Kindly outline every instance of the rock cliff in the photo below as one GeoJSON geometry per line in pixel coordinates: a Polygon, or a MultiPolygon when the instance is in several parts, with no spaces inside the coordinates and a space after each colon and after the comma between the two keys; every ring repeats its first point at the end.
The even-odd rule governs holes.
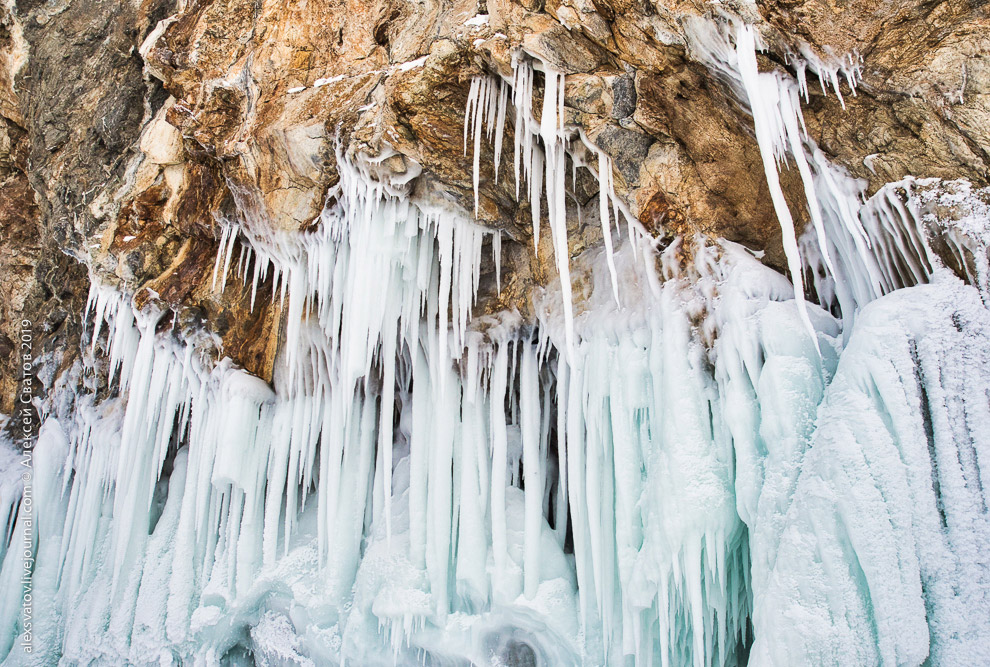
{"type": "MultiPolygon", "coordinates": [[[[869,183],[868,193],[906,176],[964,179],[977,188],[987,185],[990,162],[990,16],[984,3],[953,0],[900,2],[791,0],[744,2],[585,0],[373,1],[153,0],[86,2],[10,2],[2,11],[0,127],[0,280],[6,297],[0,307],[4,410],[10,411],[18,322],[28,318],[42,333],[35,352],[62,369],[70,361],[58,358],[80,334],[80,316],[90,278],[105,281],[134,294],[138,306],[157,300],[182,327],[208,332],[219,354],[270,380],[283,314],[267,280],[253,309],[243,286],[214,290],[212,274],[224,223],[248,223],[256,230],[294,233],[312,226],[338,179],[338,157],[368,156],[392,176],[406,174],[411,194],[474,214],[471,150],[465,150],[464,114],[473,76],[510,77],[512,57],[533,56],[565,74],[564,117],[610,158],[617,197],[657,239],[701,232],[765,251],[764,262],[783,272],[786,264],[749,113],[727,83],[703,63],[691,38],[693,22],[735,16],[756,25],[766,47],[758,67],[794,73],[798,61],[859,68],[855,92],[840,74],[838,93],[812,82],[803,113],[809,131],[830,160],[869,183]]],[[[482,311],[529,310],[532,288],[554,277],[549,232],[534,250],[528,198],[518,197],[510,174],[495,180],[491,140],[481,141],[478,223],[503,232],[505,285],[500,294],[492,287],[492,267],[483,268],[482,311]]],[[[794,168],[782,171],[782,187],[800,228],[808,222],[801,180],[794,168]]],[[[568,243],[572,257],[602,241],[597,224],[571,222],[568,243]]],[[[597,197],[598,182],[587,177],[576,180],[569,194],[583,205],[597,197]]]]}

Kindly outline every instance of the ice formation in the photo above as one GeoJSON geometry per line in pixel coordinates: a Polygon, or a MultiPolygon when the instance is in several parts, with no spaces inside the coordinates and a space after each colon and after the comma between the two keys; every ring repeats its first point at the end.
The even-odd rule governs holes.
{"type": "MultiPolygon", "coordinates": [[[[7,664],[315,664],[639,665],[956,664],[990,661],[985,460],[990,454],[990,316],[976,291],[939,265],[909,181],[892,184],[864,203],[861,186],[828,162],[799,126],[802,79],[756,70],[757,37],[749,26],[695,26],[696,47],[749,104],[785,241],[793,284],[735,244],[694,236],[658,250],[632,222],[613,192],[610,159],[562,119],[564,75],[520,56],[510,82],[485,76],[473,80],[465,120],[465,150],[473,150],[476,186],[482,139],[492,142],[497,173],[506,118],[515,120],[514,176],[534,213],[534,243],[546,210],[559,280],[537,296],[535,323],[512,313],[473,317],[486,242],[498,265],[502,235],[411,196],[412,168],[398,181],[379,167],[389,155],[338,157],[341,178],[313,232],[277,233],[251,217],[223,223],[213,279],[217,291],[245,285],[255,303],[261,285],[285,306],[274,387],[221,359],[215,363],[153,308],[137,311],[128,297],[92,279],[86,365],[62,380],[87,384],[71,405],[44,405],[31,489],[18,482],[12,443],[0,442],[0,511],[7,539],[0,543],[0,654],[7,664]],[[567,164],[596,174],[604,247],[571,259],[567,237],[567,164]],[[801,173],[813,222],[811,235],[799,240],[775,179],[786,155],[801,173]],[[32,655],[20,651],[22,574],[28,567],[38,601],[32,655]],[[16,546],[28,491],[39,519],[31,549],[16,546]],[[531,101],[538,68],[546,86],[538,119],[531,101]],[[821,305],[804,302],[806,274],[821,305]]],[[[983,249],[972,270],[986,297],[986,217],[980,208],[948,235],[961,255],[983,249]]],[[[839,94],[837,69],[813,66],[839,94]]]]}
{"type": "Polygon", "coordinates": [[[565,186],[569,159],[573,179],[578,167],[586,168],[599,180],[598,209],[614,295],[618,304],[619,295],[613,252],[612,221],[619,227],[620,210],[627,223],[630,242],[636,245],[638,239],[647,235],[639,223],[620,204],[614,193],[611,159],[587,137],[580,128],[566,126],[564,116],[564,95],[565,77],[548,63],[521,53],[512,59],[513,74],[511,82],[491,75],[480,75],[473,78],[465,112],[464,131],[464,149],[467,154],[469,135],[473,142],[473,179],[476,215],[479,203],[481,140],[485,133],[493,145],[495,179],[498,180],[505,125],[510,101],[514,108],[514,169],[516,198],[524,184],[528,185],[528,201],[531,212],[534,249],[538,252],[545,198],[548,225],[551,232],[553,253],[563,295],[562,307],[565,320],[565,354],[571,355],[575,341],[573,329],[574,312],[570,274],[570,256],[567,239],[568,194],[565,186]],[[535,72],[542,72],[544,80],[543,104],[537,121],[533,106],[533,91],[535,72]]]}
{"type": "Polygon", "coordinates": [[[840,71],[853,94],[859,77],[857,59],[849,57],[835,64],[827,64],[807,54],[790,58],[796,76],[783,71],[759,72],[755,53],[764,47],[754,27],[737,20],[716,23],[698,19],[689,24],[690,43],[698,58],[726,81],[753,117],[755,131],[772,200],[783,234],[783,243],[799,309],[804,309],[805,275],[809,275],[820,304],[841,313],[848,332],[856,314],[867,303],[892,290],[925,282],[933,267],[933,256],[911,196],[910,182],[887,185],[866,202],[866,185],[831,163],[805,130],[799,99],[808,97],[807,69],[817,72],[824,93],[831,87],[841,102],[840,71]],[[793,219],[779,182],[779,169],[792,159],[802,179],[811,226],[803,238],[797,239],[793,219]]]}

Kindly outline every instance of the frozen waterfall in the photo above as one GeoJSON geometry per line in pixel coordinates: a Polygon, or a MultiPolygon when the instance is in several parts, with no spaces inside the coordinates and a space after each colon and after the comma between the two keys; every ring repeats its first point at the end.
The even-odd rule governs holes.
{"type": "Polygon", "coordinates": [[[970,287],[942,265],[931,245],[910,181],[890,185],[866,201],[863,186],[828,161],[802,128],[800,101],[807,66],[839,95],[839,71],[854,85],[856,67],[804,63],[799,78],[756,70],[757,37],[748,25],[695,25],[695,48],[752,113],[793,282],[731,242],[696,235],[659,247],[614,195],[610,161],[582,132],[563,123],[564,75],[522,54],[510,80],[481,75],[472,83],[463,135],[477,172],[482,140],[492,143],[498,172],[506,120],[514,122],[514,167],[500,170],[532,204],[534,238],[548,219],[558,279],[535,296],[533,322],[512,311],[480,316],[474,312],[487,252],[500,274],[502,233],[482,228],[462,212],[415,199],[407,185],[378,169],[383,157],[339,158],[341,181],[312,231],[273,233],[259,220],[225,221],[213,278],[216,290],[248,288],[254,302],[266,280],[286,312],[273,387],[223,359],[215,362],[153,307],[138,311],[129,297],[92,278],[83,361],[61,377],[62,400],[38,405],[45,420],[33,452],[34,477],[25,484],[14,443],[0,442],[0,655],[5,664],[520,665],[990,665],[990,478],[990,313],[986,308],[986,247],[959,231],[951,246],[983,261],[970,287]],[[800,239],[776,178],[788,156],[802,177],[813,225],[800,239]],[[571,258],[566,223],[571,215],[599,216],[603,245],[571,258]],[[567,181],[576,169],[588,169],[601,185],[591,212],[567,199],[567,181]],[[28,584],[35,600],[31,652],[24,652],[22,594],[28,584]],[[545,86],[542,111],[532,109],[537,71],[545,86]]]}

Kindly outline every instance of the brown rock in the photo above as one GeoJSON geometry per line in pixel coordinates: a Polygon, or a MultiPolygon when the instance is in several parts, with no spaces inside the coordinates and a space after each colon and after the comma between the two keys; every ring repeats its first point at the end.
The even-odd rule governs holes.
{"type": "MultiPolygon", "coordinates": [[[[768,264],[784,267],[779,227],[770,202],[750,119],[732,94],[685,50],[686,19],[728,10],[757,25],[770,47],[760,67],[787,69],[788,54],[808,50],[826,60],[854,52],[862,56],[863,81],[856,96],[844,85],[845,109],[813,86],[803,113],[810,133],[830,158],[875,188],[909,174],[967,180],[984,187],[990,178],[990,27],[987,7],[966,1],[760,0],[755,6],[741,1],[670,0],[660,3],[635,0],[433,0],[190,0],[147,0],[125,3],[67,3],[58,12],[39,2],[0,10],[0,147],[0,267],[9,295],[0,355],[13,343],[9,322],[26,313],[64,329],[63,343],[81,329],[68,315],[85,293],[85,261],[95,274],[136,294],[139,306],[153,299],[186,326],[205,328],[218,336],[224,353],[263,377],[271,377],[282,312],[261,294],[252,310],[244,286],[233,276],[223,294],[213,293],[212,275],[221,221],[249,225],[262,232],[296,232],[312,227],[337,176],[337,155],[389,155],[382,168],[396,174],[418,173],[410,186],[412,197],[446,202],[473,216],[472,154],[463,147],[464,108],[473,75],[510,76],[513,54],[530,53],[566,73],[565,116],[612,158],[617,194],[650,232],[660,235],[703,233],[765,249],[768,264]],[[70,277],[63,297],[50,276],[62,269],[70,277]],[[488,22],[467,20],[487,12],[488,22]]],[[[546,228],[539,249],[533,248],[528,200],[517,201],[510,165],[514,127],[507,124],[501,172],[495,180],[492,145],[481,141],[478,222],[503,231],[503,290],[496,293],[493,267],[485,265],[479,313],[512,307],[529,312],[532,289],[556,277],[546,228]]],[[[591,212],[582,226],[570,219],[569,251],[573,256],[600,243],[596,180],[580,169],[571,194],[591,212]]],[[[797,173],[784,170],[782,186],[801,227],[806,203],[797,173]]],[[[538,77],[536,108],[543,99],[538,77]]]]}

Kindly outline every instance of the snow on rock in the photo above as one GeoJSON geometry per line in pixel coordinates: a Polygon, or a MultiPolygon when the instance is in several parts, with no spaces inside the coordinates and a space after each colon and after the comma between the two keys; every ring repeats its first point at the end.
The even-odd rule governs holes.
{"type": "Polygon", "coordinates": [[[940,256],[958,274],[980,290],[985,304],[990,303],[990,188],[974,189],[968,181],[963,180],[943,182],[936,179],[918,180],[914,199],[931,244],[937,247],[940,243],[944,245],[946,252],[940,256]]]}
{"type": "Polygon", "coordinates": [[[478,14],[464,22],[464,26],[478,26],[487,25],[489,22],[489,15],[485,14],[478,14]]]}

